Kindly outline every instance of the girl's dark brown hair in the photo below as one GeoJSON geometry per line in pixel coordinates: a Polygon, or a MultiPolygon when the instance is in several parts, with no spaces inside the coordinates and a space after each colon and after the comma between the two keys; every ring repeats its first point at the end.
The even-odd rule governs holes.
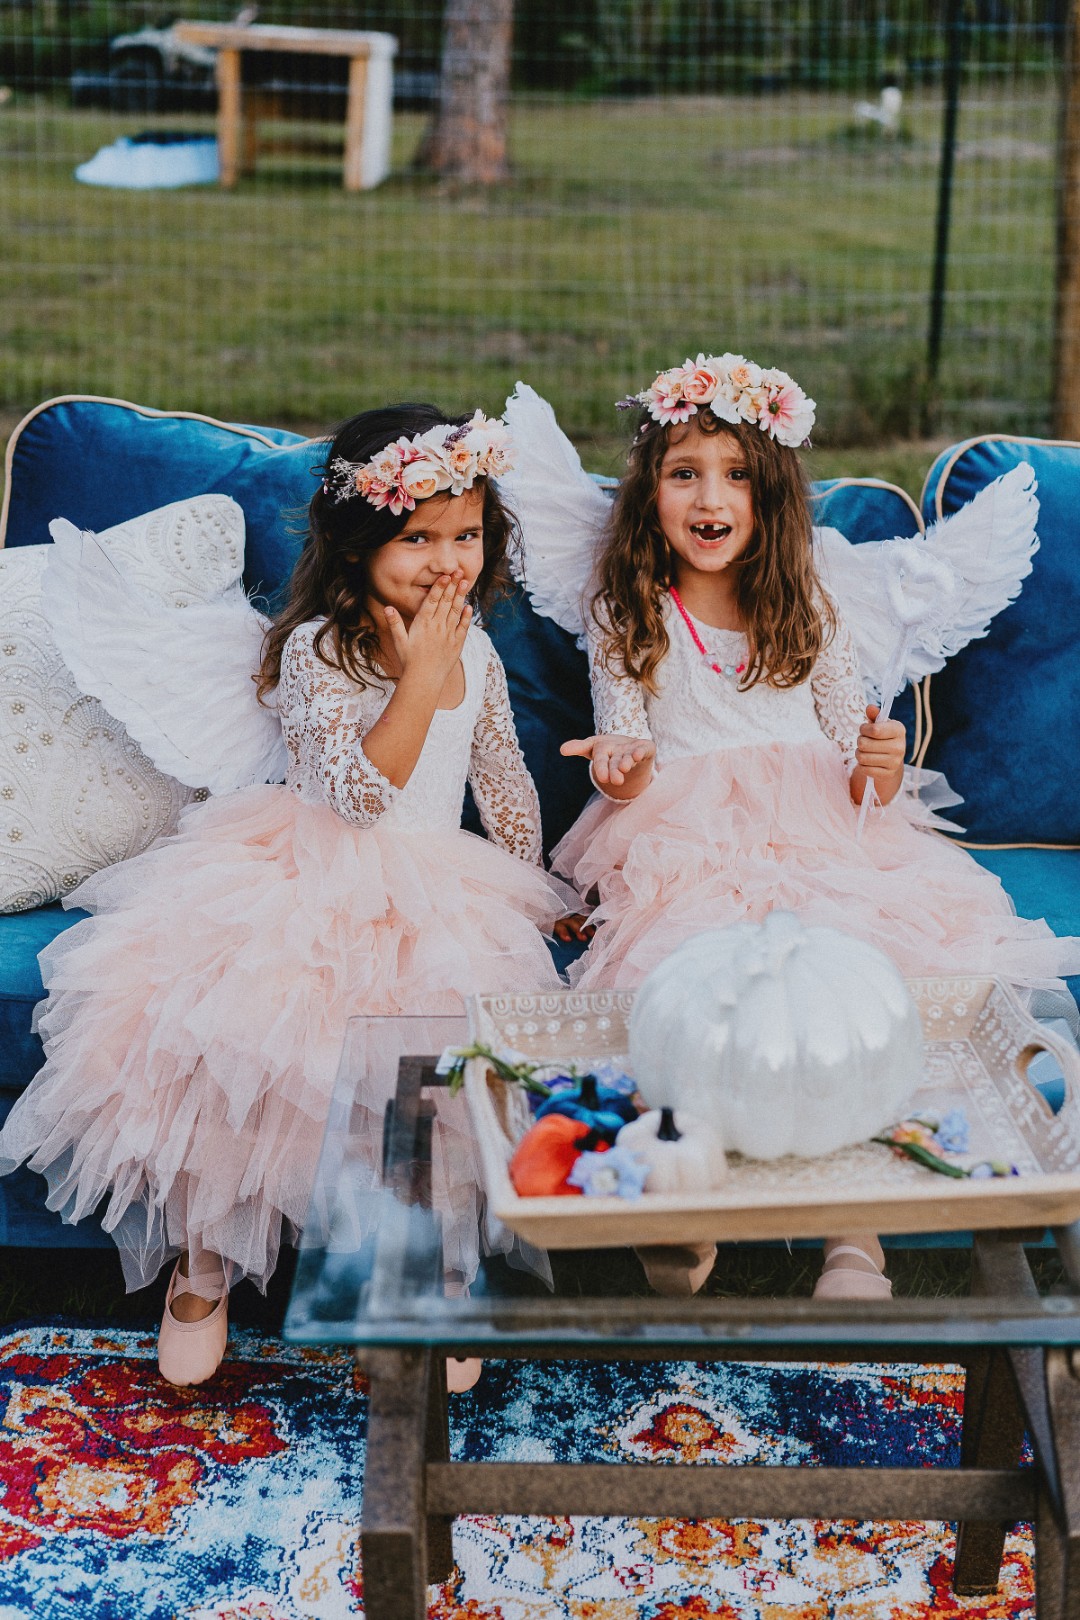
{"type": "MultiPolygon", "coordinates": [[[[339,668],[363,687],[377,681],[378,634],[366,611],[370,556],[400,533],[411,514],[378,509],[360,494],[341,501],[319,486],[308,507],[307,536],[290,582],[288,600],[266,634],[256,688],[261,701],[279,683],[283,649],[293,629],[313,619],[325,617],[313,640],[314,652],[327,666],[339,668]]],[[[366,462],[399,437],[410,438],[443,423],[462,426],[471,417],[448,417],[432,404],[403,404],[361,413],[345,422],[328,443],[324,462],[314,470],[322,476],[338,457],[357,465],[366,462]]],[[[482,478],[484,564],[469,599],[480,612],[511,584],[507,555],[519,542],[516,522],[489,478],[482,478]]]]}
{"type": "Polygon", "coordinates": [[[706,407],[686,424],[661,426],[644,412],[628,456],[627,470],[617,492],[597,570],[597,591],[591,613],[603,636],[604,656],[654,692],[656,671],[670,648],[662,610],[671,580],[670,552],[659,523],[657,508],[661,464],[668,449],[688,433],[729,433],[741,447],[750,477],[755,521],[753,539],[736,568],[736,600],[748,641],[747,669],[739,685],[745,690],[760,681],[781,690],[805,682],[835,628],[835,615],[818,579],[813,558],[808,483],[796,450],[779,444],[752,423],[732,425],[718,420],[706,407]]]}

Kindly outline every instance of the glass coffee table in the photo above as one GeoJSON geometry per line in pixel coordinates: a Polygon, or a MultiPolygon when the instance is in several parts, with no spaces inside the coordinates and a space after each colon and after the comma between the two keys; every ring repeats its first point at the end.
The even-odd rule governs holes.
{"type": "Polygon", "coordinates": [[[872,1303],[799,1298],[657,1297],[645,1292],[637,1262],[626,1251],[553,1256],[552,1287],[497,1255],[485,1260],[467,1295],[444,1275],[442,1220],[433,1195],[433,1130],[437,1112],[466,1105],[448,1098],[434,1055],[469,1038],[464,1016],[351,1021],[284,1331],[294,1343],[351,1345],[369,1380],[370,1401],[361,1534],[367,1620],[420,1620],[427,1612],[427,1584],[447,1577],[452,1569],[451,1526],[456,1514],[623,1515],[663,1517],[955,1521],[959,1527],[953,1585],[959,1596],[996,1590],[1006,1530],[1018,1520],[1034,1523],[1039,1620],[1080,1615],[1080,1223],[1053,1232],[1067,1284],[1040,1295],[1024,1249],[1044,1234],[1010,1230],[974,1235],[969,1298],[904,1298],[872,1303]],[[956,1469],[788,1466],[703,1467],[663,1464],[451,1463],[444,1363],[449,1355],[534,1359],[953,1362],[967,1369],[960,1467],[956,1469]],[[381,1123],[356,1098],[362,1073],[370,1102],[373,1067],[387,1101],[381,1123]],[[1025,1432],[1032,1445],[1033,1465],[1021,1467],[1025,1432]]]}

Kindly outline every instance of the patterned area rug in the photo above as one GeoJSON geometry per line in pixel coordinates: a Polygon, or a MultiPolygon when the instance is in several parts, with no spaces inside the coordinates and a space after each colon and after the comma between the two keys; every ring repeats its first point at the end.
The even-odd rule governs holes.
{"type": "MultiPolygon", "coordinates": [[[[39,1326],[0,1338],[0,1620],[343,1620],[364,1610],[357,1535],[364,1457],[365,1395],[347,1356],[292,1348],[239,1332],[220,1375],[200,1391],[175,1391],[158,1379],[149,1335],[39,1326]]],[[[928,1616],[1010,1620],[1034,1617],[1032,1545],[1025,1526],[1009,1536],[1001,1589],[995,1597],[955,1600],[949,1586],[954,1544],[951,1528],[935,1524],[479,1518],[456,1522],[454,1577],[431,1591],[430,1620],[919,1620],[928,1616]]],[[[452,1399],[453,1456],[464,1459],[627,1460],[733,1465],[752,1462],[956,1464],[963,1375],[951,1368],[491,1363],[473,1394],[452,1399]]]]}

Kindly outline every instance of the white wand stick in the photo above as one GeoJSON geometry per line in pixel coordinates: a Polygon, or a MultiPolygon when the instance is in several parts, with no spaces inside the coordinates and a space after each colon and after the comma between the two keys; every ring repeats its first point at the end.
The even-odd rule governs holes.
{"type": "MultiPolygon", "coordinates": [[[[913,639],[912,629],[906,628],[901,634],[882,685],[882,700],[876,723],[886,721],[890,718],[893,703],[905,685],[904,672],[913,639]]],[[[869,810],[876,797],[874,779],[868,776],[863,789],[855,835],[857,844],[861,840],[869,810]]]]}

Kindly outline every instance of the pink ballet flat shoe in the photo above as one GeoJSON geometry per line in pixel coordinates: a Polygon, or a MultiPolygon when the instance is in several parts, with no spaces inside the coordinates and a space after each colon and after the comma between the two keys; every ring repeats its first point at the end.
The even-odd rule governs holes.
{"type": "Polygon", "coordinates": [[[464,1393],[473,1388],[481,1376],[483,1361],[477,1358],[460,1358],[448,1357],[446,1363],[446,1385],[449,1393],[464,1393]]]}
{"type": "Polygon", "coordinates": [[[674,1297],[695,1295],[704,1285],[712,1271],[717,1252],[715,1243],[643,1247],[635,1251],[644,1269],[648,1283],[656,1293],[674,1297]]]}
{"type": "Polygon", "coordinates": [[[876,1300],[892,1297],[892,1283],[866,1251],[857,1245],[839,1244],[830,1250],[813,1290],[813,1297],[821,1299],[853,1299],[876,1300]],[[832,1265],[835,1258],[845,1255],[856,1256],[866,1261],[873,1267],[872,1271],[841,1265],[832,1265]]]}
{"type": "Polygon", "coordinates": [[[228,1291],[223,1272],[200,1274],[200,1280],[220,1286],[221,1296],[211,1313],[201,1320],[193,1322],[180,1321],[172,1311],[172,1302],[178,1295],[195,1292],[190,1279],[180,1275],[178,1261],[170,1280],[158,1341],[158,1365],[162,1376],[174,1386],[187,1386],[202,1383],[214,1375],[225,1353],[228,1333],[227,1309],[228,1291]]]}

